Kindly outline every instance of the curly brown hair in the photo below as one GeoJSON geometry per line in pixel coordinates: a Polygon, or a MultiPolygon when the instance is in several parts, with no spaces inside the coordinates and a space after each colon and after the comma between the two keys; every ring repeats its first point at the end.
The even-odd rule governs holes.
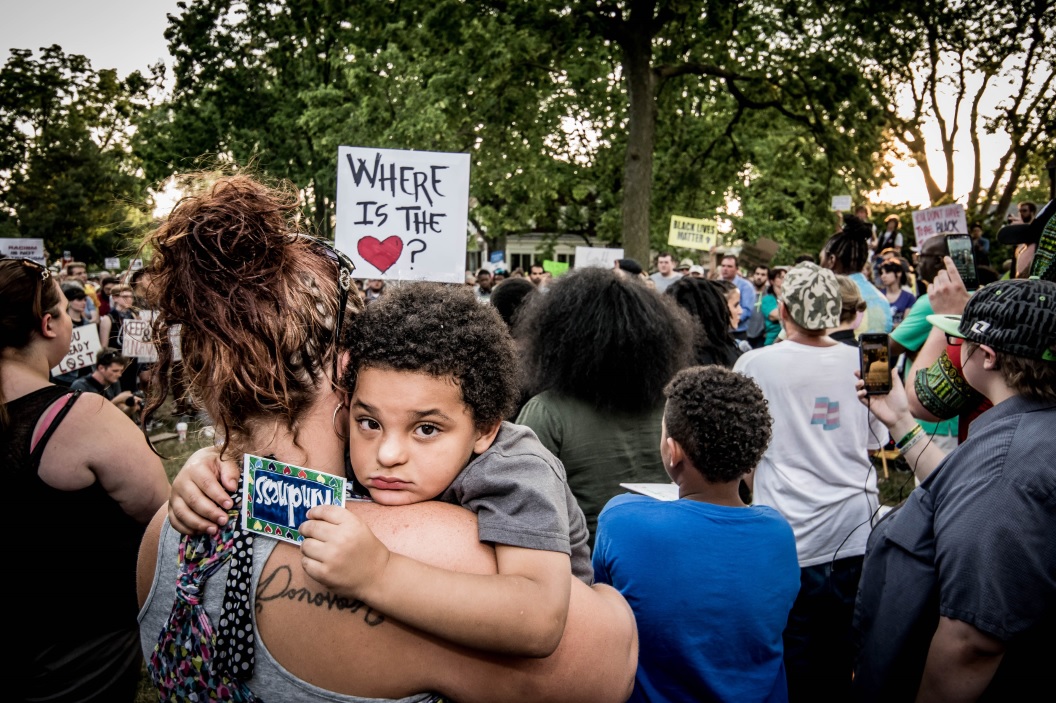
{"type": "Polygon", "coordinates": [[[667,435],[679,443],[694,466],[709,482],[726,484],[752,472],[764,454],[770,442],[772,419],[768,411],[767,402],[759,386],[750,378],[717,365],[691,367],[680,371],[664,389],[667,400],[664,417],[667,435]]]}
{"type": "Polygon", "coordinates": [[[492,306],[479,303],[473,290],[465,286],[424,283],[409,283],[390,290],[349,322],[344,341],[352,359],[343,380],[346,388],[352,394],[360,370],[367,368],[389,369],[424,373],[437,378],[452,377],[460,387],[463,401],[471,411],[477,428],[486,430],[510,415],[519,396],[516,358],[513,341],[504,321],[492,306]]]}
{"type": "MultiPolygon", "coordinates": [[[[278,419],[297,437],[300,417],[324,386],[336,382],[330,378],[338,353],[334,338],[339,309],[338,266],[322,242],[306,235],[300,224],[297,191],[289,182],[270,187],[248,175],[193,174],[198,191],[178,202],[169,217],[143,244],[154,251],[149,271],[154,275],[147,295],[158,312],[154,333],[160,356],[152,380],[152,395],[147,413],[160,405],[172,383],[174,370],[169,331],[179,324],[183,375],[192,396],[201,404],[222,430],[224,446],[240,451],[255,419],[278,419]]],[[[358,295],[347,297],[346,320],[363,307],[358,295]]]]}

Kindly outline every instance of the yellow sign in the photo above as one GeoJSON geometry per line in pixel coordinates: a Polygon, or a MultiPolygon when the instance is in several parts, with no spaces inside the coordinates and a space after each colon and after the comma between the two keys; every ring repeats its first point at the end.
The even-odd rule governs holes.
{"type": "Polygon", "coordinates": [[[669,233],[668,244],[675,247],[709,251],[718,244],[718,238],[715,220],[706,220],[694,219],[672,215],[669,233]]]}

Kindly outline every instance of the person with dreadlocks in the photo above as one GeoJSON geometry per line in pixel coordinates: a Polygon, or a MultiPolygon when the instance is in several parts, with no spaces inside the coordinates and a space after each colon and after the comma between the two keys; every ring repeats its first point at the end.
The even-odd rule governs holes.
{"type": "Polygon", "coordinates": [[[693,342],[696,365],[717,364],[731,369],[742,352],[733,337],[729,309],[726,298],[710,280],[686,276],[666,288],[664,294],[674,299],[693,319],[693,342]]]}
{"type": "Polygon", "coordinates": [[[821,265],[837,274],[849,277],[858,287],[862,297],[866,304],[866,311],[861,323],[855,331],[856,336],[866,332],[891,333],[892,327],[892,317],[890,305],[883,295],[869,280],[863,272],[869,259],[869,241],[872,235],[872,225],[852,215],[848,215],[843,217],[843,227],[832,236],[823,247],[820,258],[821,265]]]}

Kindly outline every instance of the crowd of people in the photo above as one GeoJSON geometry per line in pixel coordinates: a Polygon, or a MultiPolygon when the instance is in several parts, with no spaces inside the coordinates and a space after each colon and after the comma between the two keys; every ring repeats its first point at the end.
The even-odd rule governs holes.
{"type": "MultiPolygon", "coordinates": [[[[969,700],[1004,697],[1044,671],[1056,617],[1056,448],[1043,433],[1056,417],[1056,291],[1054,202],[999,231],[996,239],[1017,249],[1009,279],[982,276],[979,291],[966,290],[941,238],[930,239],[907,261],[898,217],[873,228],[866,208],[845,217],[819,253],[789,266],[744,266],[732,252],[714,255],[714,270],[661,251],[652,275],[631,258],[551,277],[544,269],[467,271],[465,286],[356,279],[349,257],[302,229],[295,190],[242,175],[196,174],[196,187],[146,239],[152,257],[135,281],[89,280],[83,263],[56,272],[27,260],[0,260],[0,289],[11,304],[0,320],[0,427],[6,456],[26,491],[65,508],[40,536],[30,564],[55,591],[90,572],[104,544],[108,574],[91,581],[92,609],[36,608],[34,634],[15,662],[28,700],[132,700],[143,661],[161,700],[660,701],[969,700]],[[244,453],[349,478],[348,502],[310,509],[297,545],[256,536],[241,520],[244,453]],[[159,459],[136,424],[171,396],[194,406],[215,430],[216,444],[196,452],[169,486],[159,459]],[[881,505],[872,453],[893,442],[919,484],[896,509],[881,505]],[[877,396],[864,390],[856,338],[866,332],[891,333],[891,392],[877,396]],[[103,347],[90,367],[57,378],[50,373],[69,347],[73,327],[98,324],[103,347]],[[121,356],[123,323],[149,309],[158,359],[145,365],[121,356]]],[[[31,503],[19,494],[8,521],[26,529],[31,503]]]]}

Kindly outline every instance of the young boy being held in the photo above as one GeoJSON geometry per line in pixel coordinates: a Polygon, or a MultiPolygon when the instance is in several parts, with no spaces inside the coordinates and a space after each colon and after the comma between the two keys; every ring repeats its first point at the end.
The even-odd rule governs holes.
{"type": "Polygon", "coordinates": [[[596,582],[611,584],[625,596],[633,609],[639,630],[639,661],[632,701],[665,700],[784,701],[788,699],[783,658],[782,634],[801,582],[793,531],[785,519],[769,506],[745,506],[738,493],[740,479],[751,472],[765,452],[771,436],[771,419],[761,390],[751,379],[716,365],[685,368],[667,386],[660,450],[665,469],[679,488],[679,500],[666,502],[640,495],[624,494],[611,499],[600,514],[593,558],[596,582]]]}
{"type": "MultiPolygon", "coordinates": [[[[436,499],[461,505],[477,514],[479,540],[494,543],[499,575],[471,575],[433,567],[389,551],[357,517],[336,506],[316,506],[301,527],[304,570],[335,593],[362,601],[396,619],[454,643],[517,656],[547,656],[561,639],[569,605],[570,573],[590,585],[593,580],[585,518],[567,484],[564,468],[528,428],[504,422],[518,396],[515,350],[507,327],[493,307],[479,304],[471,288],[417,283],[392,289],[346,323],[345,345],[351,355],[344,381],[350,396],[350,475],[358,492],[383,505],[404,505],[436,499]]],[[[238,472],[233,462],[221,462],[219,477],[214,471],[215,450],[199,450],[173,483],[169,515],[172,524],[184,534],[214,530],[225,522],[238,472]]]]}
{"type": "Polygon", "coordinates": [[[570,570],[588,585],[592,579],[585,518],[568,486],[563,466],[528,429],[505,422],[518,396],[515,349],[506,327],[493,308],[481,305],[465,287],[415,283],[395,289],[350,320],[346,343],[352,359],[344,380],[350,399],[350,459],[356,482],[377,504],[400,505],[436,499],[461,505],[477,513],[479,540],[494,543],[499,575],[473,575],[436,568],[389,551],[354,514],[335,506],[317,506],[300,528],[305,571],[336,593],[360,600],[405,623],[458,644],[523,656],[547,656],[561,638],[569,604],[570,570]]]}

